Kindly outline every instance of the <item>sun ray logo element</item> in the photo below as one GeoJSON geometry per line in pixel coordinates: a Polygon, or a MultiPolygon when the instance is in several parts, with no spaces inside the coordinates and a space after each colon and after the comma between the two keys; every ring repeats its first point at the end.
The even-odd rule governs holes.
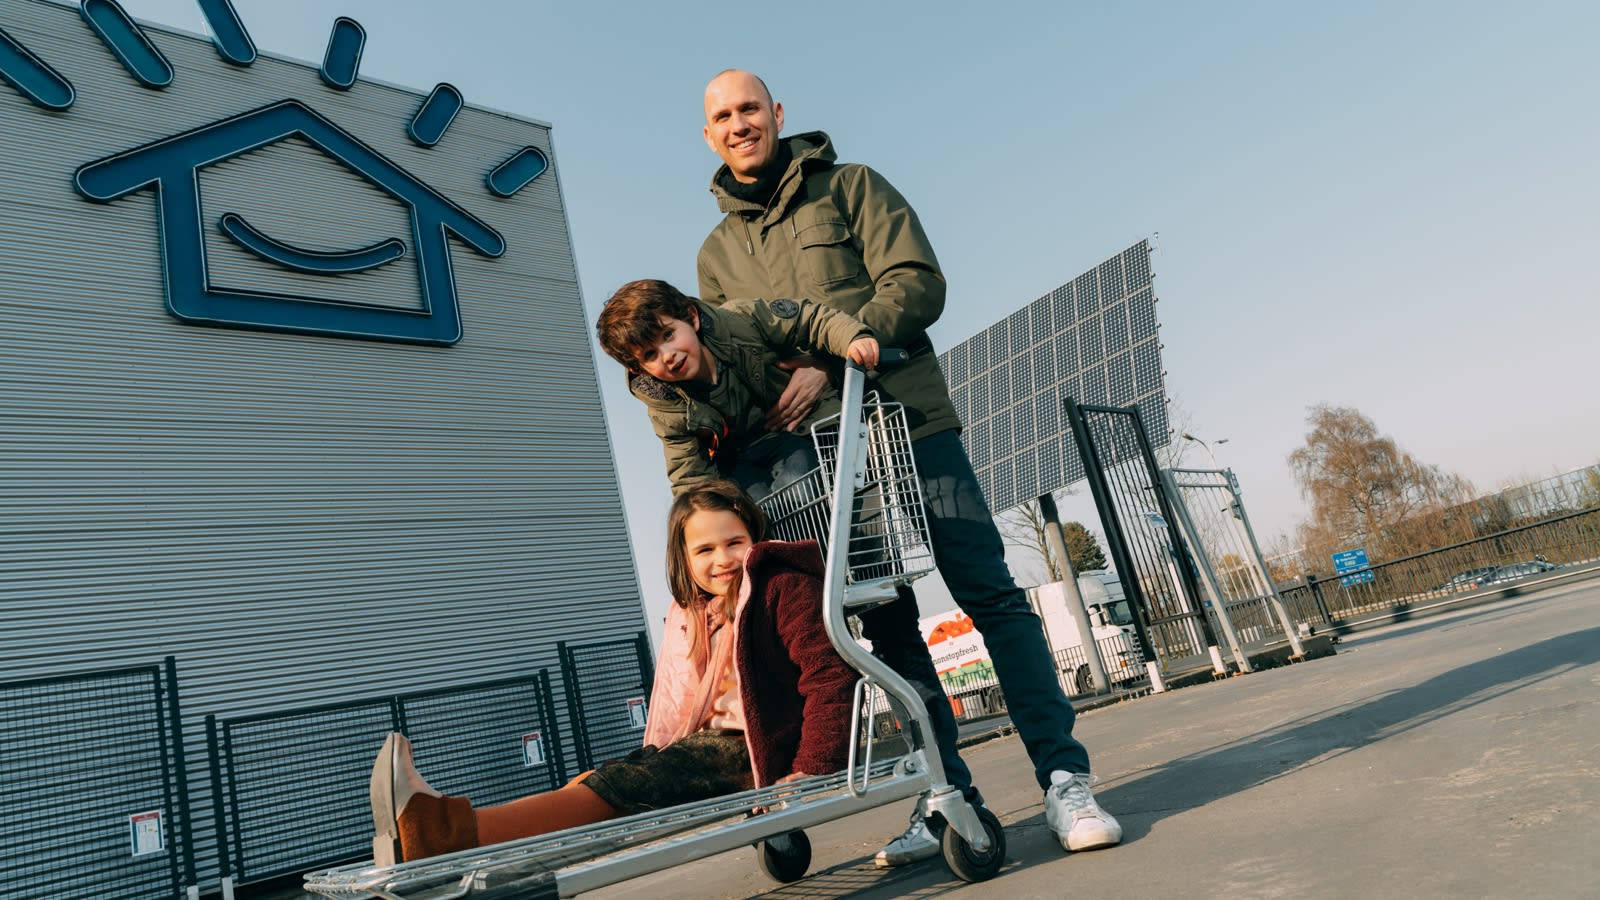
{"type": "MultiPolygon", "coordinates": [[[[463,334],[450,250],[453,241],[491,259],[504,253],[507,245],[499,232],[300,100],[286,99],[82,165],[72,178],[78,191],[91,201],[110,202],[151,188],[155,191],[167,310],[187,323],[440,345],[456,344],[463,334]],[[232,209],[210,218],[201,207],[200,170],[291,138],[306,144],[409,211],[410,245],[397,236],[352,249],[333,250],[301,247],[294,240],[268,235],[232,209]],[[242,251],[277,268],[334,279],[363,272],[412,256],[417,268],[420,308],[411,310],[276,292],[221,288],[212,279],[205,255],[208,222],[242,251]]],[[[113,0],[81,0],[80,11],[86,24],[137,83],[159,91],[174,81],[173,67],[135,21],[113,0]]],[[[70,81],[0,28],[0,77],[38,106],[59,113],[69,111],[77,96],[70,81]]],[[[336,18],[319,74],[327,87],[345,92],[355,86],[367,34],[353,19],[336,18]]],[[[427,149],[439,145],[465,103],[459,90],[442,82],[424,99],[404,129],[412,142],[427,149]]],[[[228,0],[198,0],[222,60],[246,68],[256,61],[256,48],[228,0]]],[[[548,170],[548,157],[536,146],[519,149],[484,175],[485,188],[494,196],[509,199],[548,170]]]]}

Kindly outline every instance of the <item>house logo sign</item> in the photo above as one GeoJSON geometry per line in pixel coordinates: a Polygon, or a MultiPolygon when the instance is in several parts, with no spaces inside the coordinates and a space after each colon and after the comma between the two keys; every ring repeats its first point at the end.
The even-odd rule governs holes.
{"type": "MultiPolygon", "coordinates": [[[[451,239],[485,257],[501,257],[507,246],[500,233],[299,100],[287,99],[82,165],[73,176],[74,187],[87,199],[105,203],[150,188],[155,189],[167,309],[185,323],[436,345],[454,345],[463,335],[451,254],[451,239]],[[200,198],[199,173],[205,168],[288,139],[302,141],[408,211],[411,249],[398,236],[351,250],[308,249],[263,233],[237,212],[221,212],[214,225],[245,252],[283,269],[332,279],[378,268],[411,255],[417,271],[420,308],[405,309],[277,293],[220,288],[211,279],[204,248],[208,221],[200,198]]],[[[148,38],[113,0],[84,0],[83,17],[139,82],[159,89],[172,79],[172,69],[148,38]]],[[[0,77],[41,107],[60,111],[72,106],[75,90],[53,69],[0,29],[0,77]]],[[[320,76],[328,86],[342,91],[354,84],[364,33],[356,22],[342,17],[336,21],[320,76]]],[[[436,145],[464,103],[458,90],[442,83],[425,100],[406,129],[413,142],[425,147],[436,145]]],[[[221,56],[242,67],[255,61],[255,51],[227,0],[200,0],[221,56]]],[[[548,158],[537,147],[524,147],[486,175],[487,189],[508,198],[548,169],[548,158]]]]}

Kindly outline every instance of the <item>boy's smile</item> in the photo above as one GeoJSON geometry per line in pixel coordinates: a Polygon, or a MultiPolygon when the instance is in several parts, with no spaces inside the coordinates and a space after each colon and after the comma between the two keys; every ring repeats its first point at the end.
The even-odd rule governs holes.
{"type": "Polygon", "coordinates": [[[672,383],[691,381],[715,382],[715,366],[698,335],[698,312],[691,310],[692,322],[660,315],[662,329],[656,343],[639,350],[638,363],[640,370],[660,381],[672,383]]]}

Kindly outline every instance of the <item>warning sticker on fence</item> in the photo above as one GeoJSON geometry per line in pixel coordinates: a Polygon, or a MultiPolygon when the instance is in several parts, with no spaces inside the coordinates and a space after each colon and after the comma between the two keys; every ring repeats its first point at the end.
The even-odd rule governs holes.
{"type": "Polygon", "coordinates": [[[164,848],[164,834],[161,821],[162,815],[160,810],[129,815],[131,855],[137,857],[162,852],[164,848]]]}
{"type": "Polygon", "coordinates": [[[646,706],[646,699],[642,697],[626,698],[628,717],[632,727],[638,729],[645,729],[647,717],[646,706]]]}
{"type": "Polygon", "coordinates": [[[546,761],[541,732],[535,731],[522,736],[522,751],[525,768],[544,765],[546,761]]]}

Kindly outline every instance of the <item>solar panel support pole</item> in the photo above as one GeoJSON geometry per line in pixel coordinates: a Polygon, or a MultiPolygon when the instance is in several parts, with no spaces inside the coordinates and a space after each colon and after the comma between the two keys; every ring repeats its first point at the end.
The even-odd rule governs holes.
{"type": "Polygon", "coordinates": [[[1051,494],[1046,492],[1037,499],[1044,526],[1047,547],[1060,563],[1066,605],[1076,624],[1096,695],[1109,692],[1110,684],[1077,579],[1066,545],[1057,507],[1051,494]]]}

